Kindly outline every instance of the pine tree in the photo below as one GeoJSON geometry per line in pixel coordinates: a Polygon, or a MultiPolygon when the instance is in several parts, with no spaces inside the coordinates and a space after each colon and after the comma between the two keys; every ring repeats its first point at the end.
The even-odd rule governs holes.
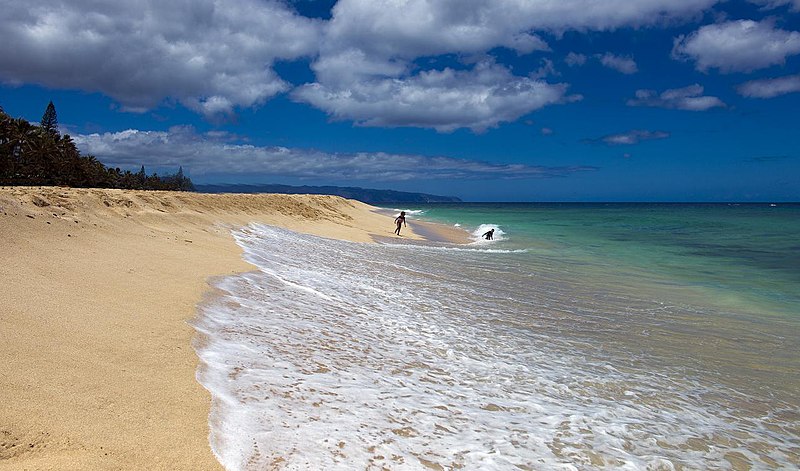
{"type": "Polygon", "coordinates": [[[47,133],[53,135],[58,134],[58,123],[56,110],[54,105],[52,101],[50,101],[45,111],[41,121],[41,129],[47,133]]]}
{"type": "Polygon", "coordinates": [[[190,191],[194,190],[194,186],[189,178],[185,176],[183,171],[182,166],[180,166],[178,172],[175,177],[176,185],[176,190],[183,191],[190,191]]]}

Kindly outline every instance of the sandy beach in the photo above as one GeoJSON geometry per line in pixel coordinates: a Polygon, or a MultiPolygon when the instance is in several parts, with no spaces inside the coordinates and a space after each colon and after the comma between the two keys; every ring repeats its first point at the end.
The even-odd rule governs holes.
{"type": "MultiPolygon", "coordinates": [[[[290,195],[226,195],[49,187],[0,187],[0,364],[0,470],[39,469],[220,469],[208,445],[209,394],[195,381],[198,359],[191,345],[195,332],[187,322],[194,317],[196,306],[208,291],[208,278],[250,270],[229,231],[255,221],[325,237],[362,242],[393,236],[393,219],[365,204],[332,196],[290,195]]],[[[452,228],[429,226],[423,232],[453,240],[464,239],[464,234],[452,228]]],[[[403,233],[405,239],[419,239],[413,220],[403,233]]]]}

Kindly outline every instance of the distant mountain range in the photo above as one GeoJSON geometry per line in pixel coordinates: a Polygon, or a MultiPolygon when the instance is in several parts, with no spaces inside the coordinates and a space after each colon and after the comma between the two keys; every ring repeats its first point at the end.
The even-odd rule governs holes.
{"type": "Polygon", "coordinates": [[[256,185],[242,184],[207,184],[205,185],[195,185],[197,191],[205,193],[269,193],[292,194],[324,194],[335,195],[364,202],[370,204],[403,203],[424,203],[461,202],[460,198],[449,196],[442,196],[419,193],[405,192],[390,190],[369,189],[357,187],[318,186],[296,186],[273,184],[260,184],[256,185]]]}

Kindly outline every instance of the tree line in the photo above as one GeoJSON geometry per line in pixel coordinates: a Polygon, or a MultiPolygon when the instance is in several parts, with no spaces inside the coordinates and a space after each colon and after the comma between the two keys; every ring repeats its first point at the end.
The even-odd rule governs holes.
{"type": "Polygon", "coordinates": [[[118,168],[107,167],[92,155],[81,155],[74,142],[68,134],[61,135],[58,129],[56,109],[51,100],[38,126],[22,118],[11,118],[0,106],[0,185],[70,186],[71,187],[194,191],[194,186],[190,179],[183,174],[181,167],[176,174],[163,175],[153,174],[147,176],[144,166],[136,173],[118,168]]]}

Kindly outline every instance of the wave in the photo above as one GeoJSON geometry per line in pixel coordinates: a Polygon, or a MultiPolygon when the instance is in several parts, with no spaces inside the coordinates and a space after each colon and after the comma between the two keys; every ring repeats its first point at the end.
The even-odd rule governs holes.
{"type": "Polygon", "coordinates": [[[481,224],[471,232],[470,237],[473,241],[473,245],[483,245],[492,244],[506,239],[506,233],[501,229],[499,225],[490,223],[488,224],[481,224]],[[493,229],[494,231],[492,240],[486,240],[483,236],[484,234],[493,229]]]}
{"type": "MultiPolygon", "coordinates": [[[[450,252],[456,253],[459,252],[481,254],[481,253],[490,254],[517,254],[530,252],[528,248],[518,249],[508,249],[480,248],[476,246],[480,243],[469,244],[464,246],[425,245],[423,244],[408,244],[392,242],[379,243],[379,244],[396,247],[400,250],[419,251],[427,251],[450,252]]],[[[493,241],[484,241],[490,243],[493,241]]]]}
{"type": "Polygon", "coordinates": [[[790,467],[796,443],[794,411],[742,409],[741,405],[755,402],[740,393],[688,377],[685,368],[653,369],[646,350],[635,349],[635,362],[626,346],[617,357],[613,345],[633,337],[627,329],[657,314],[653,321],[661,330],[665,321],[664,306],[626,298],[616,302],[612,292],[598,296],[582,283],[532,273],[523,258],[497,260],[494,249],[351,243],[305,235],[269,226],[255,225],[234,234],[256,271],[222,279],[215,285],[225,294],[203,306],[194,327],[206,337],[197,349],[202,364],[197,377],[214,398],[210,418],[212,450],[227,470],[272,469],[583,469],[606,466],[621,469],[727,468],[730,452],[761,468],[760,453],[775,467],[790,467]],[[624,312],[629,322],[607,317],[609,312],[624,312]]]}
{"type": "Polygon", "coordinates": [[[409,216],[416,216],[423,215],[427,212],[424,210],[407,209],[389,208],[380,208],[397,214],[398,214],[402,211],[405,211],[406,215],[409,216]]]}

